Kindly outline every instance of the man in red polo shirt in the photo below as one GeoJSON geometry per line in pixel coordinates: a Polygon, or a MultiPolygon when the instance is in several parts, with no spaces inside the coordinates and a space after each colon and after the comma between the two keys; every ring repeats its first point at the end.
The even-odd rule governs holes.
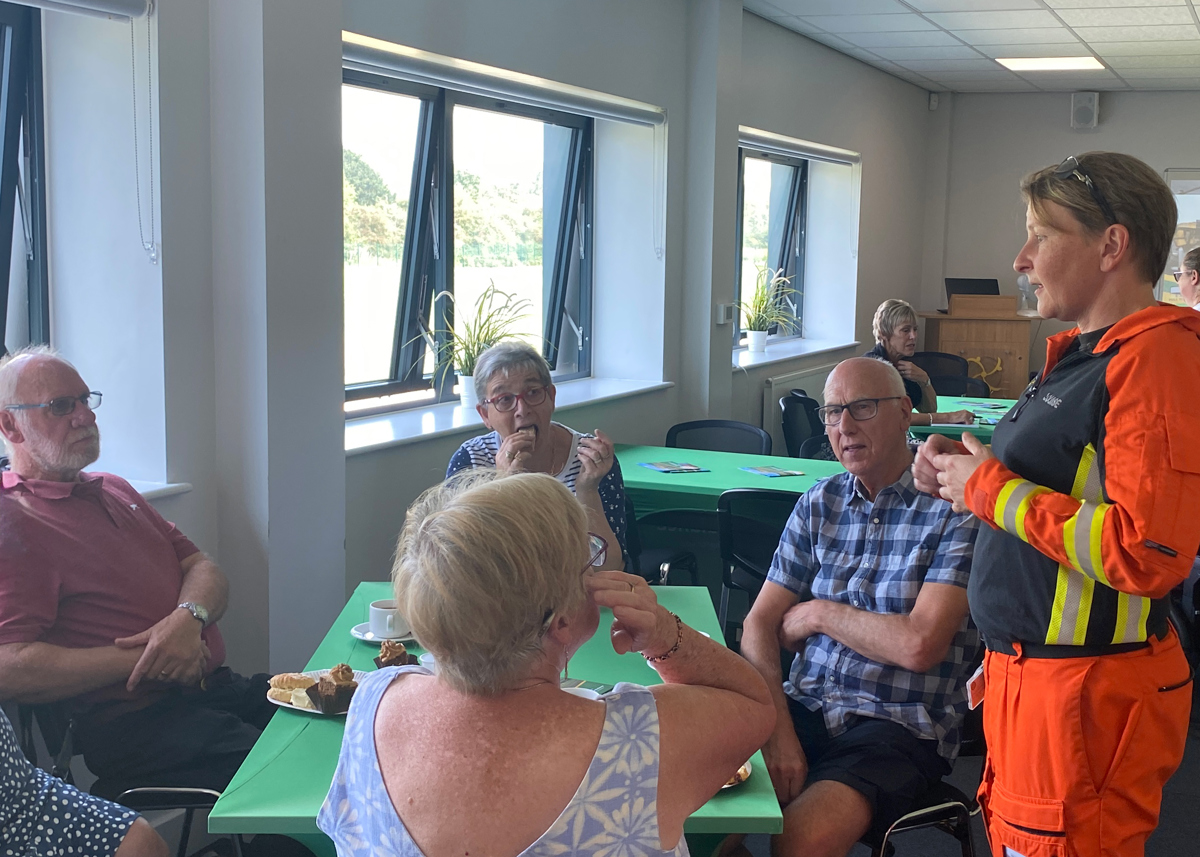
{"type": "Polygon", "coordinates": [[[194,786],[223,790],[274,710],[265,698],[266,676],[241,677],[222,666],[225,646],[215,623],[225,611],[229,586],[220,568],[124,480],[111,474],[82,472],[99,457],[99,435],[94,410],[101,402],[71,365],[46,347],[35,347],[0,360],[0,432],[9,451],[11,469],[0,474],[0,697],[28,703],[63,702],[76,720],[75,743],[98,780],[92,792],[110,798],[133,786],[194,786]]]}

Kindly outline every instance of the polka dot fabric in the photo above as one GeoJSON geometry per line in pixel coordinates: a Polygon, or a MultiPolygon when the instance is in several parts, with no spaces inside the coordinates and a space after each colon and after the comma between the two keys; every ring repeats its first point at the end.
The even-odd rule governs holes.
{"type": "Polygon", "coordinates": [[[4,714],[0,711],[0,857],[49,857],[107,855],[114,854],[138,815],[122,806],[88,795],[35,767],[26,760],[20,748],[12,725],[4,714]]]}

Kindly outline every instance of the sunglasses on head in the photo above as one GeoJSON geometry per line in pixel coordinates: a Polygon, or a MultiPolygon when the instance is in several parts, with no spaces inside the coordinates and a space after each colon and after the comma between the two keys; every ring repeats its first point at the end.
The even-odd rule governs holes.
{"type": "Polygon", "coordinates": [[[1116,225],[1118,221],[1110,205],[1090,175],[1080,163],[1076,156],[1069,156],[1054,171],[1055,178],[1062,179],[1072,178],[1085,184],[1094,200],[1102,211],[1110,225],[1116,225]]]}

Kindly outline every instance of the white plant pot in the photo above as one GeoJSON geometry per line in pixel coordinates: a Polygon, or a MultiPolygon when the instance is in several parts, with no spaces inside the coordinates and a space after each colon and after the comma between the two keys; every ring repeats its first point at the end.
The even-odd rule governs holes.
{"type": "Polygon", "coordinates": [[[748,351],[754,353],[761,353],[765,351],[768,333],[767,331],[758,331],[750,330],[746,331],[747,339],[748,351]]]}
{"type": "Polygon", "coordinates": [[[458,379],[460,391],[460,403],[462,407],[474,408],[478,403],[473,376],[464,376],[460,375],[458,379]]]}

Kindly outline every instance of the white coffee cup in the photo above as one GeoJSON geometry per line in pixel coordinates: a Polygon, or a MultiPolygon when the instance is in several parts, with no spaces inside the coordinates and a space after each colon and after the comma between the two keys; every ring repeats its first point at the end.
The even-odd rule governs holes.
{"type": "Polygon", "coordinates": [[[393,639],[406,636],[411,632],[407,623],[397,610],[397,605],[393,599],[373,601],[369,607],[368,624],[371,634],[377,638],[384,639],[393,639]]]}

